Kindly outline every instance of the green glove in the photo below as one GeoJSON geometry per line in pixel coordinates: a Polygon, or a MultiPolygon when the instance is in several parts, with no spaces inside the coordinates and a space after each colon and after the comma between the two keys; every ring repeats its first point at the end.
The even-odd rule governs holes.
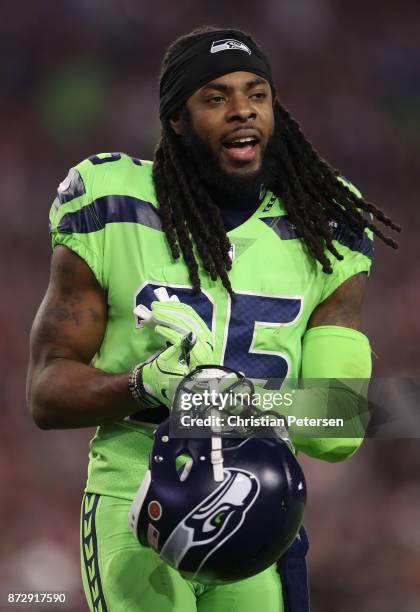
{"type": "MultiPolygon", "coordinates": [[[[182,378],[199,365],[211,364],[215,361],[212,348],[207,342],[202,342],[191,333],[163,351],[151,361],[142,367],[140,373],[144,389],[150,397],[170,408],[174,394],[182,378]]],[[[154,330],[167,339],[167,328],[162,327],[162,334],[158,325],[154,330]]]]}
{"type": "Polygon", "coordinates": [[[168,299],[163,301],[153,301],[150,310],[141,304],[134,309],[134,313],[142,320],[142,325],[153,329],[169,342],[174,345],[180,342],[186,334],[193,332],[198,341],[205,342],[213,347],[213,339],[211,331],[203,320],[193,308],[187,304],[172,299],[168,299]]]}

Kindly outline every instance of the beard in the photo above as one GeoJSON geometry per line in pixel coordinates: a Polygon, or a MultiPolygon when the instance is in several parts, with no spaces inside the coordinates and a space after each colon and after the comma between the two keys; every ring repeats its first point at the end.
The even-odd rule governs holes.
{"type": "Polygon", "coordinates": [[[207,143],[203,141],[194,128],[191,122],[189,113],[185,110],[182,114],[184,125],[182,143],[185,153],[211,197],[217,203],[229,200],[232,206],[242,206],[247,203],[253,203],[258,201],[264,186],[268,184],[272,175],[273,161],[273,146],[274,138],[271,136],[263,153],[260,169],[245,175],[227,171],[222,168],[216,156],[207,143]]]}

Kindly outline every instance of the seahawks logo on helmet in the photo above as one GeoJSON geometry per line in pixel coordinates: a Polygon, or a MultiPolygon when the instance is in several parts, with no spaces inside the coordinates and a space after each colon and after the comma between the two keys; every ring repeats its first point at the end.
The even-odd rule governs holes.
{"type": "MultiPolygon", "coordinates": [[[[149,459],[149,468],[142,481],[129,513],[129,524],[137,540],[144,546],[153,548],[158,555],[185,578],[196,580],[204,584],[224,584],[252,576],[267,568],[280,558],[292,543],[301,524],[306,500],[306,486],[303,472],[286,440],[280,437],[266,438],[251,435],[243,439],[212,436],[208,438],[184,438],[170,435],[170,423],[167,419],[156,429],[149,459]]],[[[207,370],[208,381],[218,380],[222,370],[235,379],[233,386],[243,384],[244,376],[227,368],[218,366],[201,366],[198,373],[207,370]]],[[[198,386],[202,380],[194,370],[178,386],[191,391],[191,384],[198,386]]]]}
{"type": "Polygon", "coordinates": [[[211,54],[216,53],[220,51],[229,50],[237,50],[244,51],[251,55],[251,51],[248,46],[246,46],[243,42],[233,39],[222,39],[224,40],[214,41],[212,44],[210,51],[211,54]]]}
{"type": "Polygon", "coordinates": [[[181,562],[188,557],[193,557],[197,575],[205,563],[215,551],[227,541],[240,527],[244,521],[247,513],[258,497],[260,490],[259,480],[251,472],[241,469],[230,468],[224,470],[225,479],[214,491],[197,506],[177,525],[167,540],[159,555],[172,566],[178,568],[181,562]]]}

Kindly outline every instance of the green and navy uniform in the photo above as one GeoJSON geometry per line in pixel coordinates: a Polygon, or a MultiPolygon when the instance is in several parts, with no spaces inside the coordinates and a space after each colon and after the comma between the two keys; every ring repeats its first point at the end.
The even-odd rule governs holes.
{"type": "MultiPolygon", "coordinates": [[[[92,362],[95,367],[110,373],[127,372],[136,364],[145,360],[162,347],[159,337],[136,320],[133,309],[138,303],[147,306],[155,299],[153,290],[162,286],[195,309],[212,330],[215,354],[219,362],[255,378],[298,378],[301,364],[302,342],[309,318],[314,309],[348,278],[360,272],[370,272],[373,237],[367,231],[361,238],[333,225],[336,248],[345,256],[342,262],[330,256],[333,274],[323,274],[320,264],[311,258],[296,233],[279,198],[267,191],[256,210],[244,223],[228,232],[231,245],[232,267],[229,278],[237,298],[234,304],[219,279],[213,282],[200,265],[201,293],[193,294],[186,265],[181,259],[174,262],[162,227],[152,179],[152,164],[121,153],[95,155],[77,165],[60,185],[50,213],[52,243],[65,245],[85,260],[108,297],[108,321],[102,344],[92,362]]],[[[257,604],[277,612],[283,611],[280,582],[274,567],[253,578],[224,587],[207,588],[184,580],[173,570],[160,561],[151,549],[141,549],[127,527],[128,509],[147,468],[153,428],[152,423],[128,418],[99,428],[91,442],[88,475],[82,520],[82,551],[85,590],[92,610],[149,610],[153,606],[159,611],[254,610],[257,604]],[[257,591],[254,602],[250,593],[257,591]]]]}

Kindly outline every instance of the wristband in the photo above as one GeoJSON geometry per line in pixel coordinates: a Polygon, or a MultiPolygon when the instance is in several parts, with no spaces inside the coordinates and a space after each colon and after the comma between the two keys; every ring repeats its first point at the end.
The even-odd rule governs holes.
{"type": "Polygon", "coordinates": [[[142,370],[145,364],[141,363],[135,366],[131,371],[129,375],[129,380],[128,384],[131,395],[136,402],[143,405],[147,408],[154,408],[162,405],[159,401],[154,399],[150,394],[148,394],[144,387],[142,377],[142,370]]]}

